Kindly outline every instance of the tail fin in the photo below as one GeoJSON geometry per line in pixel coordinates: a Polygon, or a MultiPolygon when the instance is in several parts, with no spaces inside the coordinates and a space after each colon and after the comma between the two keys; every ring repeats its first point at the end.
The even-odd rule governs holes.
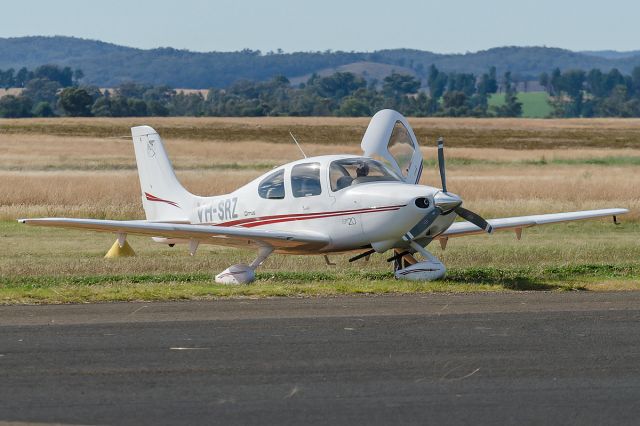
{"type": "Polygon", "coordinates": [[[178,180],[174,172],[159,134],[152,128],[148,126],[139,126],[131,129],[142,195],[142,201],[147,220],[152,221],[189,221],[189,211],[193,208],[196,197],[185,189],[178,180]]]}

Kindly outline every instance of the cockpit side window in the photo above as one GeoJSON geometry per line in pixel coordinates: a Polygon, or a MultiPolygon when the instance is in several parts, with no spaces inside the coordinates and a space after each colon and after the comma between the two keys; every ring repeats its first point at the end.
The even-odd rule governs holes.
{"type": "Polygon", "coordinates": [[[330,186],[333,192],[339,191],[349,186],[367,182],[382,181],[399,181],[401,178],[377,161],[369,158],[350,158],[335,161],[331,163],[329,173],[330,186]]]}
{"type": "Polygon", "coordinates": [[[282,169],[273,173],[265,178],[259,185],[258,190],[259,196],[266,199],[285,199],[284,170],[282,169]]]}
{"type": "Polygon", "coordinates": [[[292,192],[294,197],[304,197],[320,195],[322,191],[320,179],[320,163],[306,163],[302,164],[299,164],[293,167],[291,173],[291,178],[292,192]]]}

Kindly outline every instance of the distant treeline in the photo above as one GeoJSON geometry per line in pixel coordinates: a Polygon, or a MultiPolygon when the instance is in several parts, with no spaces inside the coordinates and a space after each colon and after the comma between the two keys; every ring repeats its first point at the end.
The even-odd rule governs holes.
{"type": "Polygon", "coordinates": [[[206,97],[199,92],[185,93],[166,86],[155,86],[133,83],[124,83],[113,89],[105,90],[79,84],[83,74],[81,70],[72,71],[68,68],[61,69],[52,65],[46,65],[31,71],[23,69],[16,73],[11,70],[0,72],[5,87],[18,86],[25,87],[20,95],[7,95],[0,99],[0,117],[97,116],[102,117],[147,116],[368,116],[383,108],[394,108],[409,116],[519,116],[521,111],[509,73],[504,74],[502,85],[505,89],[506,101],[502,107],[488,109],[488,97],[499,89],[495,67],[478,78],[473,74],[440,72],[434,65],[429,70],[428,91],[421,90],[421,81],[411,75],[394,73],[384,78],[380,84],[373,82],[369,83],[363,78],[347,72],[338,72],[329,76],[312,75],[307,82],[293,87],[287,78],[279,75],[266,82],[240,81],[225,89],[211,88],[206,97]]]}
{"type": "MultiPolygon", "coordinates": [[[[516,117],[522,114],[522,104],[518,101],[515,85],[509,72],[498,77],[494,66],[482,74],[443,72],[432,64],[427,71],[427,88],[421,88],[421,81],[412,75],[393,73],[379,82],[368,82],[363,78],[349,72],[338,72],[329,76],[312,75],[307,82],[293,86],[286,77],[278,76],[268,81],[239,81],[226,88],[211,88],[205,97],[199,92],[182,92],[167,86],[154,86],[135,83],[124,83],[113,89],[101,90],[96,87],[80,85],[84,72],[46,64],[31,71],[25,69],[0,71],[0,84],[5,87],[23,87],[21,94],[3,96],[0,100],[0,118],[71,116],[121,117],[130,116],[369,116],[383,108],[395,109],[408,116],[431,116],[516,117]],[[487,99],[499,91],[505,101],[499,106],[489,107],[487,99]]],[[[588,72],[555,70],[541,75],[540,82],[549,92],[554,116],[561,117],[640,117],[640,67],[636,67],[630,75],[624,75],[615,69],[605,73],[595,69],[588,72]]]]}
{"type": "Polygon", "coordinates": [[[593,69],[588,72],[580,70],[569,70],[564,72],[556,68],[551,74],[543,73],[540,77],[540,82],[546,89],[550,96],[554,117],[640,117],[640,67],[635,67],[630,75],[624,75],[615,68],[605,73],[598,69],[593,69]]]}

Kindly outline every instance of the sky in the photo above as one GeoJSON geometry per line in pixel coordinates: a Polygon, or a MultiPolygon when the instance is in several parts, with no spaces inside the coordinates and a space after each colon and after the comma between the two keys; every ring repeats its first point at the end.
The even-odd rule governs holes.
{"type": "Polygon", "coordinates": [[[392,48],[410,48],[443,53],[465,53],[506,45],[559,47],[574,50],[640,50],[640,1],[634,0],[531,0],[524,2],[516,0],[423,0],[388,1],[368,0],[316,0],[312,2],[303,0],[214,0],[210,1],[198,0],[111,0],[107,1],[75,0],[22,0],[3,3],[0,7],[0,37],[15,37],[31,35],[62,35],[93,39],[140,48],[170,47],[200,51],[233,51],[247,48],[264,52],[282,50],[286,52],[338,50],[371,51],[392,48]]]}

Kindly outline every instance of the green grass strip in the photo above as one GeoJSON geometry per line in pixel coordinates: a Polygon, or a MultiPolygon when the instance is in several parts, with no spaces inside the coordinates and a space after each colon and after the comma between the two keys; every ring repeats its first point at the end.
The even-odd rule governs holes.
{"type": "MultiPolygon", "coordinates": [[[[502,285],[508,288],[514,283],[537,283],[588,278],[615,279],[615,278],[640,279],[640,264],[583,264],[546,267],[502,268],[491,267],[467,268],[451,268],[443,281],[454,283],[502,285]]],[[[119,283],[138,284],[187,283],[212,283],[213,273],[174,274],[99,275],[85,276],[24,276],[0,277],[0,288],[43,288],[61,285],[70,286],[92,286],[119,283]]],[[[257,272],[257,283],[324,283],[356,281],[374,282],[393,279],[392,272],[359,272],[351,271],[339,273],[323,272],[298,272],[279,271],[275,272],[257,272]]]]}

